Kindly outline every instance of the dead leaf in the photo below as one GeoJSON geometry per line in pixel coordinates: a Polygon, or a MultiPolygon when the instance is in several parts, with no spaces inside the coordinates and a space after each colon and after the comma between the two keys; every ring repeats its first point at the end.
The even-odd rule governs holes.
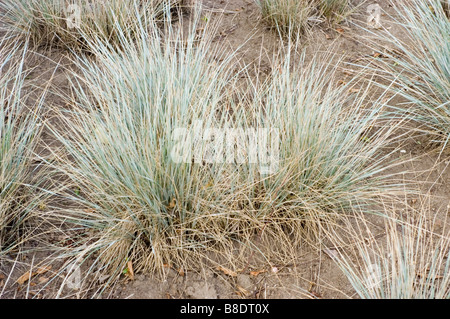
{"type": "Polygon", "coordinates": [[[33,276],[36,275],[40,275],[45,273],[49,271],[49,269],[50,271],[52,267],[51,265],[47,265],[49,266],[42,267],[38,269],[34,274],[33,272],[33,276]]]}
{"type": "Polygon", "coordinates": [[[176,200],[174,197],[171,202],[170,202],[168,207],[171,209],[175,208],[176,206],[176,200]]]}
{"type": "Polygon", "coordinates": [[[268,270],[262,269],[264,270],[255,271],[251,271],[250,274],[251,276],[255,276],[255,277],[262,273],[264,273],[268,270]]]}
{"type": "Polygon", "coordinates": [[[183,269],[181,267],[178,271],[179,276],[184,277],[185,275],[185,273],[183,269]]]}
{"type": "Polygon", "coordinates": [[[0,288],[4,286],[4,281],[2,281],[4,280],[0,281],[0,288]]]}
{"type": "Polygon", "coordinates": [[[39,283],[42,284],[43,284],[49,281],[49,278],[45,277],[39,277],[38,280],[39,283]]]}
{"type": "Polygon", "coordinates": [[[2,280],[6,278],[5,275],[1,274],[0,275],[0,280],[2,280]]]}
{"type": "Polygon", "coordinates": [[[338,31],[336,32],[343,34],[344,33],[344,29],[340,28],[338,28],[334,30],[338,31]]]}
{"type": "Polygon", "coordinates": [[[345,70],[344,69],[343,74],[347,76],[352,76],[353,74],[353,72],[351,71],[345,70]]]}
{"type": "Polygon", "coordinates": [[[361,90],[360,89],[356,88],[351,88],[350,90],[349,88],[349,93],[357,93],[361,90]]]}
{"type": "Polygon", "coordinates": [[[374,59],[375,58],[379,58],[378,57],[382,58],[383,56],[381,53],[377,52],[373,54],[374,59]]]}
{"type": "Polygon", "coordinates": [[[48,266],[37,268],[39,269],[35,272],[32,272],[28,271],[21,276],[17,281],[17,283],[21,285],[23,284],[34,276],[43,274],[49,271],[52,267],[53,266],[49,265],[48,266]]]}
{"type": "Polygon", "coordinates": [[[219,266],[216,269],[222,272],[226,275],[233,277],[237,277],[237,273],[229,269],[219,266]]]}
{"type": "Polygon", "coordinates": [[[28,271],[21,276],[19,278],[17,281],[17,283],[21,285],[25,283],[27,281],[32,277],[32,273],[31,275],[30,271],[28,271]]]}
{"type": "Polygon", "coordinates": [[[133,266],[131,261],[128,261],[127,263],[127,267],[128,271],[127,274],[129,274],[130,279],[133,280],[134,280],[134,273],[133,266]]]}

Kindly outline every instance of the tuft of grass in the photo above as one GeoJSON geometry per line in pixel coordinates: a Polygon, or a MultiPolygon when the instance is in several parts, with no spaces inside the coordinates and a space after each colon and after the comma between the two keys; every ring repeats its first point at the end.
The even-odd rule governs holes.
{"type": "Polygon", "coordinates": [[[245,116],[250,125],[277,130],[279,137],[275,151],[272,145],[272,152],[275,156],[277,170],[268,175],[258,174],[257,168],[244,174],[251,181],[248,197],[255,219],[266,224],[265,229],[282,224],[300,237],[304,228],[340,215],[346,210],[357,207],[364,210],[380,196],[395,192],[397,188],[394,176],[384,172],[387,168],[394,164],[383,149],[394,140],[390,137],[398,124],[390,124],[381,119],[387,105],[383,94],[374,100],[369,97],[370,87],[356,80],[339,87],[337,76],[338,66],[332,66],[330,55],[318,55],[308,63],[303,56],[294,59],[295,55],[288,51],[275,66],[269,80],[255,93],[245,116]],[[300,221],[301,227],[294,227],[294,221],[300,221]]]}
{"type": "Polygon", "coordinates": [[[329,19],[333,19],[337,18],[342,15],[348,10],[349,4],[349,0],[320,0],[318,4],[320,13],[329,19]]]}
{"type": "Polygon", "coordinates": [[[82,74],[74,84],[75,92],[72,110],[60,113],[68,132],[60,132],[57,127],[51,129],[65,148],[57,169],[70,179],[66,194],[83,209],[68,211],[65,216],[82,229],[93,230],[92,238],[80,242],[68,252],[80,260],[93,256],[99,269],[115,278],[132,262],[135,271],[150,270],[163,272],[167,265],[182,265],[196,262],[206,251],[231,244],[237,231],[229,203],[234,200],[236,185],[234,174],[226,163],[210,165],[201,158],[199,162],[190,161],[198,150],[206,148],[206,141],[195,141],[195,150],[174,135],[178,129],[194,132],[225,126],[228,120],[226,114],[220,115],[223,105],[227,102],[228,88],[237,76],[229,64],[234,54],[227,56],[211,43],[212,37],[197,27],[198,16],[187,34],[169,24],[163,36],[155,25],[149,30],[141,24],[136,27],[138,31],[132,39],[123,29],[117,29],[123,51],[118,52],[109,44],[100,38],[90,42],[90,48],[96,55],[96,62],[88,58],[79,58],[76,62],[82,74]],[[179,162],[172,155],[180,150],[192,151],[187,160],[179,162]]]}
{"type": "Polygon", "coordinates": [[[24,57],[26,50],[26,46],[23,51],[16,49],[8,50],[5,44],[0,42],[0,54],[2,58],[0,64],[0,257],[16,248],[26,235],[24,231],[24,226],[30,217],[32,212],[38,204],[40,197],[36,194],[32,195],[33,189],[31,184],[36,173],[32,165],[34,152],[41,129],[39,115],[43,100],[38,100],[33,107],[28,107],[25,103],[30,95],[29,90],[25,85],[25,78],[27,73],[23,70],[24,57]]]}
{"type": "Polygon", "coordinates": [[[115,31],[118,26],[131,35],[136,31],[133,27],[137,19],[148,21],[162,19],[167,9],[179,2],[175,0],[134,0],[130,1],[112,0],[95,1],[91,0],[72,0],[68,1],[58,0],[5,0],[0,3],[0,8],[3,13],[1,18],[6,30],[22,39],[29,38],[34,45],[61,46],[74,50],[86,49],[86,42],[89,38],[101,36],[108,41],[118,43],[119,34],[115,31]]]}
{"type": "Polygon", "coordinates": [[[309,25],[309,21],[314,12],[314,7],[309,3],[304,1],[286,0],[260,0],[262,1],[257,1],[261,9],[263,17],[270,25],[275,27],[283,33],[292,34],[296,34],[304,32],[309,25]]]}
{"type": "Polygon", "coordinates": [[[341,242],[336,232],[330,237],[334,245],[343,247],[335,257],[335,261],[349,281],[359,297],[366,299],[446,299],[450,298],[450,262],[448,258],[450,251],[450,240],[447,221],[437,222],[436,216],[429,217],[430,206],[429,199],[421,197],[418,209],[412,208],[406,202],[407,210],[398,216],[395,207],[386,207],[384,219],[385,223],[384,229],[376,232],[373,226],[364,218],[358,218],[359,222],[349,224],[347,228],[351,243],[341,242]],[[385,234],[385,239],[380,239],[377,233],[385,234]]]}
{"type": "Polygon", "coordinates": [[[257,3],[260,7],[264,19],[271,25],[275,27],[284,34],[293,35],[304,33],[312,24],[316,24],[326,18],[331,20],[343,14],[349,6],[349,0],[304,0],[300,1],[296,0],[257,0],[257,3]]]}
{"type": "Polygon", "coordinates": [[[405,98],[409,103],[395,108],[395,112],[404,110],[406,106],[408,112],[407,116],[424,125],[431,134],[436,136],[436,140],[444,141],[444,146],[448,144],[450,136],[450,23],[448,16],[448,7],[443,6],[444,2],[437,0],[424,1],[415,0],[402,2],[396,5],[398,14],[402,17],[398,23],[405,28],[407,38],[400,38],[387,32],[383,34],[384,40],[388,39],[391,47],[382,54],[387,58],[377,62],[390,78],[395,78],[398,84],[396,92],[405,98]]]}

